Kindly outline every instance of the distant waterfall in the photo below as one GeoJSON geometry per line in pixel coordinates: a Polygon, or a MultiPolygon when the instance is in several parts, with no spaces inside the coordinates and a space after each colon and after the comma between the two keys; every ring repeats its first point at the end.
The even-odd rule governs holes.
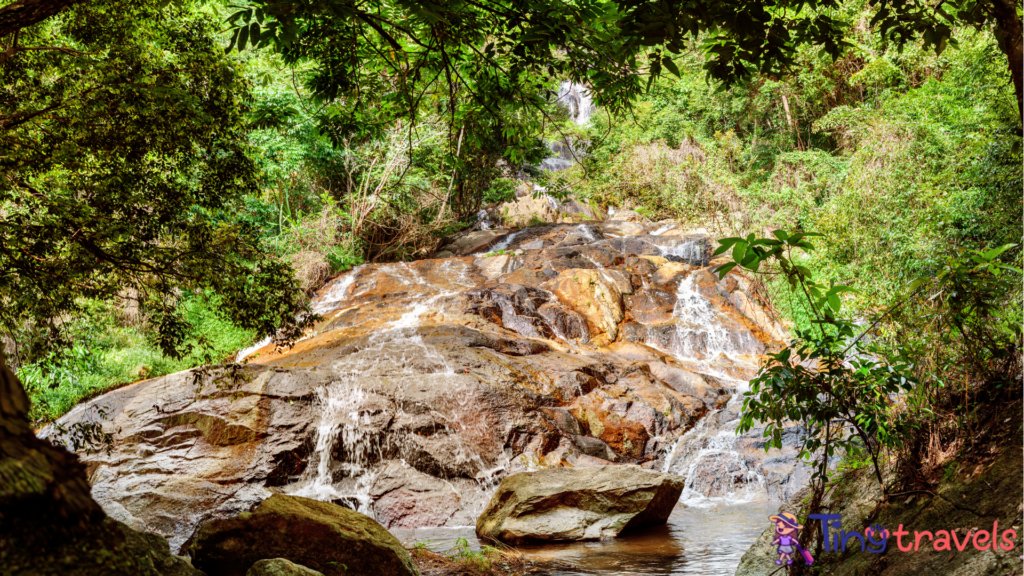
{"type": "MultiPolygon", "coordinates": [[[[565,108],[574,123],[581,126],[589,123],[591,116],[596,110],[589,89],[582,85],[567,81],[563,81],[560,86],[556,101],[565,108]]],[[[566,141],[548,141],[546,145],[553,154],[542,161],[540,166],[542,170],[553,172],[564,170],[572,166],[581,153],[574,142],[570,140],[566,141]]]]}
{"type": "Polygon", "coordinates": [[[589,89],[582,85],[567,81],[561,83],[557,98],[557,101],[563,105],[568,111],[570,116],[577,125],[584,125],[588,123],[594,111],[596,111],[589,89]]]}

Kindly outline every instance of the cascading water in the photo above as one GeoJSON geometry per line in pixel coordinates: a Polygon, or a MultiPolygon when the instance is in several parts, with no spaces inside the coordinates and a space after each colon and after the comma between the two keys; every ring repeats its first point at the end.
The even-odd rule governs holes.
{"type": "Polygon", "coordinates": [[[584,125],[588,123],[593,112],[596,111],[589,89],[582,85],[567,81],[561,83],[557,98],[557,101],[565,107],[573,121],[578,125],[584,125]]]}
{"type": "Polygon", "coordinates": [[[671,345],[665,351],[681,362],[690,365],[698,372],[710,375],[734,388],[732,398],[723,410],[711,412],[694,427],[676,441],[666,457],[663,471],[685,476],[686,482],[680,501],[688,505],[703,506],[744,503],[763,497],[766,492],[764,476],[749,466],[738,448],[736,430],[743,393],[749,389],[749,383],[726,374],[716,366],[724,357],[732,364],[744,362],[739,356],[749,354],[756,343],[752,334],[732,332],[724,326],[720,314],[711,303],[697,288],[697,273],[691,273],[679,283],[673,315],[677,322],[671,345]]]}
{"type": "Polygon", "coordinates": [[[490,253],[496,252],[507,249],[516,239],[520,235],[528,231],[528,229],[523,229],[509,234],[504,237],[500,241],[484,251],[474,254],[474,256],[480,257],[490,253]]]}
{"type": "Polygon", "coordinates": [[[338,308],[339,306],[348,296],[347,292],[354,282],[364,265],[361,265],[354,268],[341,278],[331,284],[326,291],[317,298],[312,311],[317,314],[323,314],[338,308]]]}
{"type": "MultiPolygon", "coordinates": [[[[561,83],[556,101],[565,108],[573,122],[580,126],[588,124],[592,115],[596,110],[589,89],[582,85],[566,81],[561,83]]],[[[571,137],[564,140],[546,142],[547,146],[553,154],[541,162],[540,168],[546,171],[555,172],[567,169],[573,165],[582,152],[571,137]]]]}
{"type": "MultiPolygon", "coordinates": [[[[658,249],[662,256],[670,259],[677,258],[685,262],[698,263],[706,263],[707,258],[705,245],[698,241],[686,241],[676,245],[666,246],[658,245],[658,249]]],[[[662,230],[659,233],[651,235],[659,235],[662,230]]]]}
{"type": "Polygon", "coordinates": [[[702,369],[718,377],[729,377],[717,371],[712,365],[713,361],[724,355],[732,360],[734,356],[750,354],[757,349],[758,343],[755,337],[747,331],[737,332],[729,330],[724,326],[719,313],[709,300],[699,292],[697,285],[697,273],[691,273],[681,281],[677,290],[673,314],[677,322],[670,352],[680,359],[690,361],[699,360],[702,369]]]}
{"type": "MultiPolygon", "coordinates": [[[[461,426],[466,419],[460,417],[459,410],[469,412],[469,391],[455,382],[455,372],[444,357],[432,346],[426,343],[418,331],[424,313],[438,309],[440,301],[457,293],[440,292],[411,302],[407,311],[380,331],[374,332],[364,347],[333,366],[334,376],[330,383],[319,388],[317,398],[321,411],[311,462],[304,475],[288,492],[295,495],[342,504],[375,518],[371,491],[380,471],[377,463],[384,454],[400,452],[405,438],[399,435],[380,434],[380,419],[398,419],[405,414],[400,405],[384,404],[380,392],[373,383],[384,372],[390,379],[401,380],[405,377],[441,381],[427,385],[444,389],[455,414],[451,419],[451,426],[461,426]]],[[[456,459],[471,460],[476,462],[478,490],[491,492],[508,462],[490,469],[477,455],[467,451],[452,457],[456,459]]],[[[407,263],[385,267],[389,276],[402,284],[433,287],[407,263]]],[[[465,267],[446,264],[441,268],[453,285],[473,286],[465,267]]],[[[330,292],[340,296],[332,301],[338,308],[352,280],[330,292]]],[[[452,487],[453,494],[460,495],[459,491],[452,487]]]]}

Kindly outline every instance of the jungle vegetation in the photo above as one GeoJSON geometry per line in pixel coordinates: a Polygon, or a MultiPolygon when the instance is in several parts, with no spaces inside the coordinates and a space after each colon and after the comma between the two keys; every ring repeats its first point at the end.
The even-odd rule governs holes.
{"type": "Polygon", "coordinates": [[[513,198],[514,179],[523,176],[603,207],[630,207],[655,220],[671,218],[718,234],[733,264],[758,273],[766,302],[793,328],[794,345],[769,359],[746,404],[746,422],[804,421],[811,430],[806,451],[837,450],[879,472],[879,458],[904,469],[901,482],[933,482],[934,450],[951,454],[1020,394],[1022,194],[1020,4],[1011,1],[895,2],[884,0],[726,2],[506,0],[433,3],[407,0],[224,3],[25,0],[0,9],[0,330],[4,352],[29,392],[35,424],[54,420],[84,398],[134,380],[230,359],[235,351],[270,333],[285,342],[309,323],[308,296],[327,279],[361,262],[416,259],[435,251],[445,237],[472,226],[475,211],[513,198]],[[575,125],[555,101],[560,83],[588,85],[599,110],[587,125],[575,125]],[[574,142],[581,160],[566,172],[545,175],[534,168],[558,140],[574,142]],[[834,442],[829,422],[851,422],[857,435],[834,442]],[[796,358],[813,358],[834,370],[801,371],[796,358]]]}

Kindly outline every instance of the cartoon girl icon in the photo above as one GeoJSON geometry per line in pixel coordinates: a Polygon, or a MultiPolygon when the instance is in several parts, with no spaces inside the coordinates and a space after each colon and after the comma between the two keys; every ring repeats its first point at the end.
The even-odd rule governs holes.
{"type": "Polygon", "coordinates": [[[775,563],[780,566],[784,561],[788,565],[793,564],[793,555],[795,551],[799,550],[805,561],[809,565],[813,563],[813,559],[807,551],[801,548],[797,538],[798,531],[803,529],[803,525],[799,524],[797,519],[792,513],[784,512],[769,518],[776,526],[775,538],[771,543],[777,545],[777,552],[781,555],[775,563]]]}

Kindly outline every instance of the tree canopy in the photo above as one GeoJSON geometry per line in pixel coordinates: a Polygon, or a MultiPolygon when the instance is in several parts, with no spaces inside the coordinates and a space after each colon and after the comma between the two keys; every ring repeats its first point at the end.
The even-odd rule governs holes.
{"type": "Polygon", "coordinates": [[[293,323],[301,298],[289,267],[268,254],[253,231],[231,217],[228,209],[256,185],[257,174],[245,141],[247,86],[216,43],[216,22],[211,16],[172,7],[163,10],[157,2],[115,2],[83,5],[15,35],[12,41],[27,47],[4,56],[0,68],[0,236],[0,326],[24,345],[53,340],[67,316],[78,310],[82,299],[130,295],[150,315],[158,329],[160,347],[176,356],[189,329],[178,308],[183,296],[199,290],[219,294],[223,313],[238,325],[269,333],[293,323]]]}
{"type": "MultiPolygon", "coordinates": [[[[322,98],[361,98],[358,69],[380,67],[412,92],[442,74],[448,81],[473,69],[517,96],[537,77],[567,78],[591,87],[598,105],[620,111],[650,82],[665,71],[679,75],[672,57],[690,49],[704,53],[708,77],[724,86],[748,80],[755,74],[778,77],[791,70],[797,50],[804,45],[817,46],[835,60],[850,46],[844,37],[851,24],[838,17],[838,0],[709,1],[705,0],[583,0],[571,3],[554,0],[465,0],[437,3],[426,0],[355,0],[283,1],[253,0],[229,19],[234,24],[233,47],[272,45],[291,58],[307,58],[317,62],[318,72],[309,85],[322,98]]],[[[955,24],[992,29],[1007,58],[1020,109],[1022,103],[1022,69],[1020,3],[1013,0],[945,0],[938,2],[876,0],[872,2],[879,33],[900,47],[919,39],[940,53],[952,40],[955,24]]],[[[409,95],[405,111],[413,115],[417,99],[409,95]]],[[[473,94],[482,101],[486,84],[473,94]]]]}

